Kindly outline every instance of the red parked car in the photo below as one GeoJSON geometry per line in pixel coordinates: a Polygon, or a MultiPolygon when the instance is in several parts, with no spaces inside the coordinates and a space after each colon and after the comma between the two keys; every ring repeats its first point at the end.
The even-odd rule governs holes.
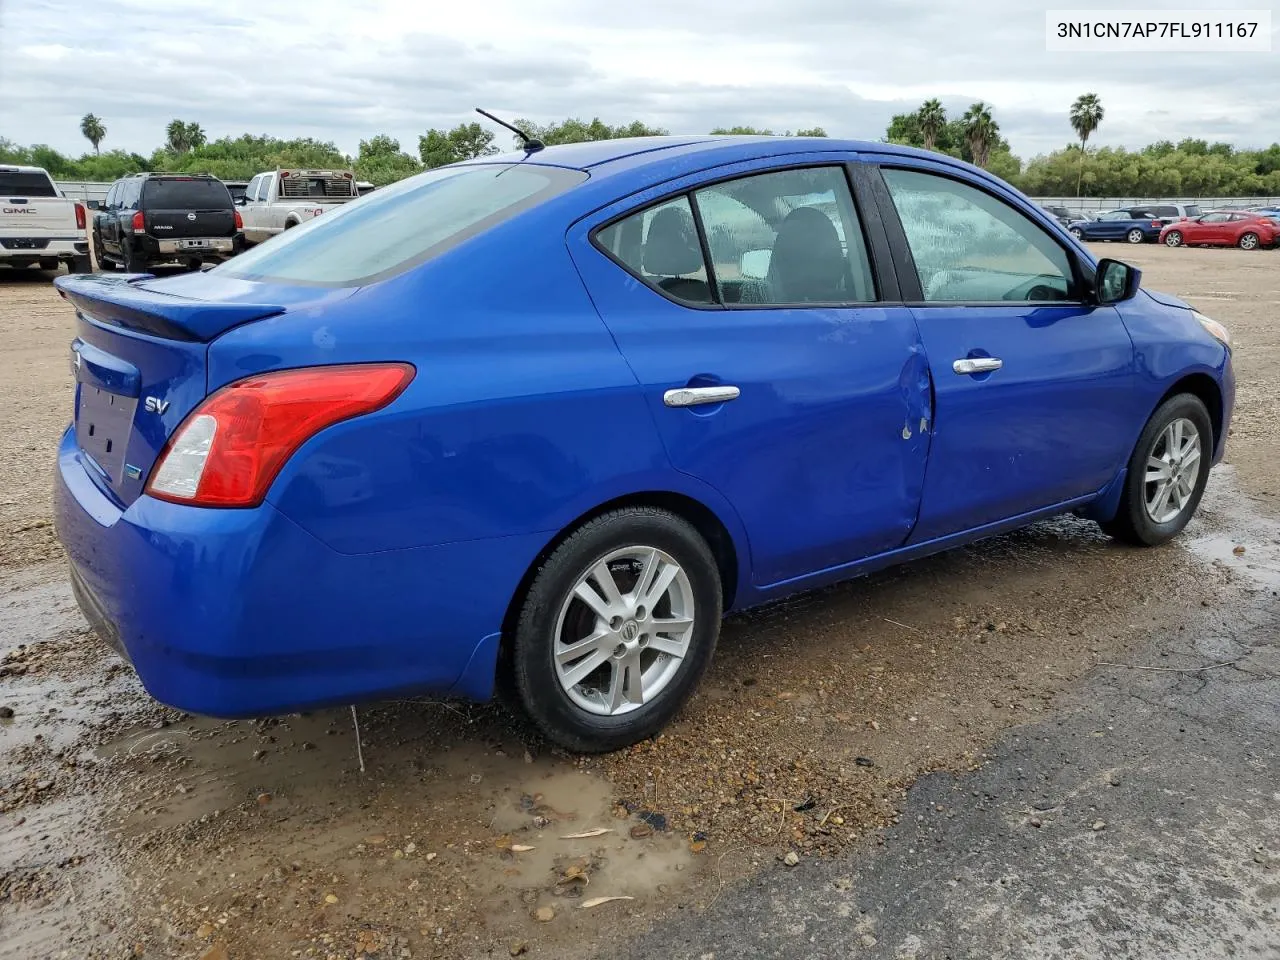
{"type": "Polygon", "coordinates": [[[1160,232],[1160,241],[1171,247],[1187,245],[1213,245],[1238,246],[1243,249],[1256,249],[1260,247],[1273,247],[1280,239],[1280,226],[1274,219],[1245,211],[1213,211],[1201,216],[1168,224],[1160,232]]]}

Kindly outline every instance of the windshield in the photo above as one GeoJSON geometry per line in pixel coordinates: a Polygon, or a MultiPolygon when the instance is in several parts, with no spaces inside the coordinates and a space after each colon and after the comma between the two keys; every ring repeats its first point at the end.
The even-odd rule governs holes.
{"type": "Polygon", "coordinates": [[[141,201],[145,207],[153,209],[227,209],[232,206],[231,197],[226,187],[221,181],[209,179],[179,178],[145,180],[141,201]]]}
{"type": "Polygon", "coordinates": [[[15,197],[54,197],[59,196],[50,178],[45,173],[35,172],[5,171],[0,170],[0,194],[6,198],[15,197]]]}
{"type": "Polygon", "coordinates": [[[279,235],[215,269],[242,278],[337,286],[362,284],[378,280],[410,268],[587,179],[585,172],[528,164],[484,164],[435,169],[380,189],[279,235]]]}

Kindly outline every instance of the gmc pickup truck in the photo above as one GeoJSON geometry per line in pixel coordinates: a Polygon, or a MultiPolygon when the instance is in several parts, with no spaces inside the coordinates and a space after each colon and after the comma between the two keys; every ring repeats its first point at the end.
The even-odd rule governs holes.
{"type": "Polygon", "coordinates": [[[53,271],[65,263],[73,274],[91,272],[86,226],[86,211],[83,205],[62,195],[43,168],[24,166],[0,165],[0,264],[22,269],[37,264],[41,270],[53,271]]]}
{"type": "Polygon", "coordinates": [[[260,243],[283,231],[322,214],[325,210],[358,198],[359,192],[353,171],[337,170],[280,170],[258,174],[250,181],[244,196],[236,201],[242,216],[245,245],[260,243]]]}

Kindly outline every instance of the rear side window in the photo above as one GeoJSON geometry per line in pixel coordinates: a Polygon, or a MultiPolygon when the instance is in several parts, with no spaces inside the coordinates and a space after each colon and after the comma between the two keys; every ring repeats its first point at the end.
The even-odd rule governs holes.
{"type": "Polygon", "coordinates": [[[0,170],[0,194],[6,198],[15,197],[29,198],[34,197],[56,197],[58,194],[50,178],[45,173],[10,171],[0,170]]]}
{"type": "Polygon", "coordinates": [[[1178,217],[1178,212],[1177,207],[1170,205],[1162,205],[1155,208],[1156,215],[1161,218],[1170,217],[1178,217]]]}
{"type": "Polygon", "coordinates": [[[357,285],[379,280],[426,261],[587,179],[585,172],[525,164],[484,164],[435,169],[380,189],[285,232],[214,269],[235,277],[332,286],[357,285]]]}
{"type": "Polygon", "coordinates": [[[1189,217],[1197,217],[1201,215],[1201,211],[1197,204],[1185,205],[1185,215],[1189,217]]]}
{"type": "Polygon", "coordinates": [[[225,209],[232,206],[230,195],[226,187],[221,181],[209,179],[169,178],[147,179],[142,192],[142,201],[146,207],[154,209],[225,209]]]}
{"type": "Polygon", "coordinates": [[[682,196],[641,211],[600,230],[596,236],[596,243],[649,285],[681,301],[697,304],[709,304],[713,302],[689,197],[682,196]]]}

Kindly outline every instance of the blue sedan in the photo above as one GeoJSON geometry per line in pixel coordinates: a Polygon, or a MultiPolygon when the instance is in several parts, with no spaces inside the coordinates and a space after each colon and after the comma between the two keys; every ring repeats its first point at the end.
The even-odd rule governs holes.
{"type": "Polygon", "coordinates": [[[1123,241],[1134,244],[1157,241],[1165,222],[1148,209],[1120,209],[1101,213],[1095,220],[1078,220],[1069,224],[1068,230],[1076,239],[1085,241],[1098,240],[1123,241]]]}
{"type": "Polygon", "coordinates": [[[1140,288],[1139,270],[1114,260],[1096,261],[1045,212],[993,175],[946,157],[886,144],[799,138],[683,137],[611,141],[529,150],[439,168],[374,192],[200,275],[64,276],[56,284],[75,312],[75,414],[57,453],[56,522],[81,610],[160,701],[196,713],[233,718],[416,694],[488,699],[500,679],[549,738],[576,751],[612,750],[657,733],[691,695],[710,663],[723,615],[1074,510],[1129,544],[1159,545],[1180,533],[1196,509],[1228,433],[1235,389],[1227,331],[1178,299],[1140,288]]]}

